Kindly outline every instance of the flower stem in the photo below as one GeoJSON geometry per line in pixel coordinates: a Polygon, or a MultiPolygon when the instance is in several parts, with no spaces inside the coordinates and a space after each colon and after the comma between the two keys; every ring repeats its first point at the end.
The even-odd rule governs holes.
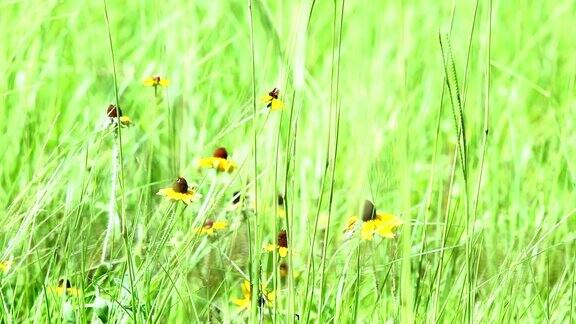
{"type": "Polygon", "coordinates": [[[103,243],[102,248],[102,252],[101,256],[100,263],[105,263],[107,256],[108,246],[113,233],[114,228],[114,224],[118,217],[116,210],[117,185],[119,152],[116,139],[114,137],[113,141],[112,152],[112,159],[111,168],[112,166],[111,179],[110,177],[111,182],[110,197],[108,205],[108,220],[103,243]]]}

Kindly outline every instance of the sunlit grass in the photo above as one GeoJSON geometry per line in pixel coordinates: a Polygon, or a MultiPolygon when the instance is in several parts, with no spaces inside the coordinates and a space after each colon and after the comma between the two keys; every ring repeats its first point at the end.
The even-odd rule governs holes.
{"type": "Polygon", "coordinates": [[[173,322],[311,321],[316,322],[573,322],[575,286],[576,125],[574,121],[576,62],[572,31],[576,6],[571,0],[538,4],[488,1],[394,3],[339,1],[252,1],[252,17],[246,1],[106,1],[109,25],[106,20],[104,2],[50,1],[0,1],[0,115],[2,159],[0,175],[0,322],[104,321],[173,322]]]}

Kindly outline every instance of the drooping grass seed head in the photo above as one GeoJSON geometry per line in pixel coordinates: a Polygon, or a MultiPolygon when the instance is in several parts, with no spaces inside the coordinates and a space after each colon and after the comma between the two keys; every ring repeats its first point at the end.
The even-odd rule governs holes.
{"type": "Polygon", "coordinates": [[[376,210],[375,206],[371,201],[367,200],[365,200],[363,209],[362,218],[363,221],[366,222],[374,219],[376,215],[376,210]]]}

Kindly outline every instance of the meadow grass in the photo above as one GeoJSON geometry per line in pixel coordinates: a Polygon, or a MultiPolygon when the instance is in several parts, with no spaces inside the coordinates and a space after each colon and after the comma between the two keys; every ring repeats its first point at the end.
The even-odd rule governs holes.
{"type": "Polygon", "coordinates": [[[566,323],[575,322],[576,156],[576,44],[573,37],[576,3],[569,0],[534,3],[527,1],[216,1],[102,1],[4,0],[0,2],[0,123],[2,159],[0,170],[0,323],[53,322],[332,322],[411,322],[566,323]],[[365,200],[373,201],[379,213],[390,213],[402,221],[391,238],[361,239],[361,228],[370,222],[357,220],[354,231],[345,231],[351,216],[361,217],[365,200]],[[169,187],[181,175],[200,198],[188,205],[156,194],[169,187]],[[198,159],[210,157],[217,147],[225,147],[236,166],[232,172],[199,169],[198,159]],[[259,99],[277,86],[284,108],[274,111],[259,99]],[[106,115],[112,104],[133,121],[129,127],[106,115]],[[144,79],[157,76],[170,81],[169,86],[146,87],[144,79]],[[285,229],[289,251],[282,257],[276,238],[285,229]],[[251,294],[243,294],[243,281],[251,283],[251,294]],[[242,310],[232,301],[244,298],[246,309],[242,310]],[[210,228],[213,221],[221,221],[224,229],[210,228]]]}

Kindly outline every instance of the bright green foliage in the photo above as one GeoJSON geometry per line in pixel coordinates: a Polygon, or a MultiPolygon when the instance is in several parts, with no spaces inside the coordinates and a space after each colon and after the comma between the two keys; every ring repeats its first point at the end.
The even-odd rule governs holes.
{"type": "Polygon", "coordinates": [[[0,322],[116,322],[128,319],[161,323],[249,321],[384,322],[575,322],[576,203],[576,45],[574,41],[575,1],[374,1],[177,1],[110,0],[106,1],[1,0],[0,13],[0,322]],[[361,213],[365,199],[373,200],[378,212],[394,214],[402,220],[395,237],[362,241],[358,233],[343,232],[350,217],[361,213]],[[168,201],[155,193],[169,187],[180,175],[203,197],[188,204],[168,201]],[[236,165],[229,173],[198,169],[198,161],[223,145],[236,165]],[[117,129],[106,114],[110,104],[118,105],[133,124],[117,129]],[[260,99],[277,86],[284,107],[271,112],[260,99]],[[168,87],[147,87],[143,80],[157,76],[170,80],[168,87]],[[288,249],[281,258],[277,233],[286,228],[288,249]],[[251,311],[240,311],[231,299],[252,300],[251,311]],[[236,190],[245,198],[236,209],[231,207],[236,190]],[[294,279],[282,277],[281,264],[286,263],[294,279]],[[72,287],[58,289],[58,280],[68,277],[72,287]],[[245,279],[252,280],[251,293],[241,288],[245,279]],[[283,205],[277,209],[279,193],[284,194],[283,205]],[[266,296],[253,295],[259,286],[266,296]],[[217,223],[221,228],[201,231],[217,223]]]}

